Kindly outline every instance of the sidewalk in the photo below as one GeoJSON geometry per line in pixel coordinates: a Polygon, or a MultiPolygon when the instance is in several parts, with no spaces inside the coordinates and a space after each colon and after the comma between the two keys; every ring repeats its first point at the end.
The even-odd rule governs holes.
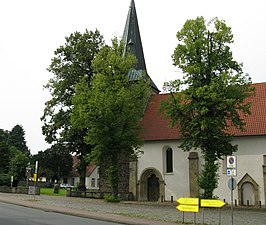
{"type": "MultiPolygon", "coordinates": [[[[178,225],[178,223],[167,222],[151,220],[143,218],[136,218],[128,216],[100,212],[90,211],[78,208],[74,208],[74,203],[78,204],[78,201],[82,202],[86,199],[69,198],[65,197],[67,201],[68,200],[72,201],[72,208],[63,206],[64,202],[62,201],[62,197],[56,196],[51,196],[36,195],[34,201],[34,196],[30,195],[16,194],[0,193],[0,202],[3,202],[22,206],[32,208],[43,210],[49,212],[53,212],[82,217],[87,218],[104,221],[112,222],[121,224],[136,225],[174,225],[172,224],[178,225]],[[47,199],[51,199],[51,197],[53,201],[58,203],[61,201],[62,206],[55,205],[51,200],[49,206],[47,203],[47,199]],[[75,201],[71,200],[75,199],[75,201]]],[[[108,204],[118,204],[116,203],[105,203],[108,204]]],[[[103,201],[101,204],[105,204],[103,201]]]]}
{"type": "MultiPolygon", "coordinates": [[[[4,202],[43,210],[94,219],[118,223],[122,224],[135,225],[182,225],[181,221],[183,220],[183,214],[175,209],[176,203],[140,202],[132,202],[108,203],[101,199],[96,199],[80,198],[60,196],[36,195],[34,200],[34,195],[0,193],[0,202],[4,202]]],[[[254,209],[236,208],[234,211],[234,225],[266,225],[266,209],[254,209]]],[[[210,209],[206,208],[204,211],[204,223],[210,225],[219,225],[219,212],[221,221],[220,225],[227,225],[231,224],[231,211],[229,207],[223,207],[220,212],[218,209],[210,209]]],[[[201,225],[203,216],[202,211],[196,214],[190,213],[184,213],[184,222],[187,224],[193,224],[194,216],[196,216],[196,223],[201,225]]]]}

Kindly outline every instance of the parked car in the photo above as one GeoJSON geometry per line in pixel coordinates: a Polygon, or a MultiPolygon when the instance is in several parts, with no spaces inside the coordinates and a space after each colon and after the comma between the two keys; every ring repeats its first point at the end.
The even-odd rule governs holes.
{"type": "Polygon", "coordinates": [[[60,188],[64,189],[69,188],[73,188],[75,187],[69,184],[66,184],[62,183],[61,185],[60,183],[60,188]]]}

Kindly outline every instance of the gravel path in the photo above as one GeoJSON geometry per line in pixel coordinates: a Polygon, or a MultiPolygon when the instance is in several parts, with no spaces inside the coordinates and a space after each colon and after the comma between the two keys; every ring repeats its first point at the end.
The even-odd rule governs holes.
{"type": "MultiPolygon", "coordinates": [[[[78,209],[88,211],[114,214],[155,220],[160,221],[180,223],[183,221],[183,213],[176,210],[175,208],[175,204],[167,203],[136,202],[107,203],[103,200],[95,199],[79,198],[60,196],[37,195],[35,199],[38,204],[56,206],[73,209],[78,209]]],[[[266,225],[266,208],[262,209],[234,209],[234,225],[266,225]]],[[[204,223],[210,225],[215,225],[219,224],[219,209],[204,209],[204,223]]],[[[220,225],[231,225],[231,212],[230,208],[222,208],[220,211],[220,225]]],[[[202,211],[196,214],[192,213],[184,213],[184,223],[192,223],[196,218],[196,223],[202,224],[202,211]]],[[[3,194],[6,195],[10,195],[10,197],[26,201],[30,201],[34,200],[34,196],[19,194],[3,194]]]]}

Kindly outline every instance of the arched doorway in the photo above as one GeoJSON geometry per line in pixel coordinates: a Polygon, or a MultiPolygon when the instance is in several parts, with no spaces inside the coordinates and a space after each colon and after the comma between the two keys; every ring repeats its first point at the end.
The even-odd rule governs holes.
{"type": "Polygon", "coordinates": [[[238,185],[238,196],[240,203],[238,204],[243,205],[247,205],[248,203],[251,207],[253,205],[258,206],[259,204],[258,195],[258,191],[259,187],[255,180],[254,180],[247,172],[239,182],[238,185]]]}
{"type": "Polygon", "coordinates": [[[254,187],[250,182],[246,182],[242,185],[241,190],[242,197],[243,203],[243,205],[255,205],[255,196],[254,187]]]}
{"type": "Polygon", "coordinates": [[[153,168],[146,168],[142,173],[138,182],[138,200],[143,201],[158,201],[162,199],[164,199],[165,193],[165,184],[161,174],[157,169],[153,168]]]}

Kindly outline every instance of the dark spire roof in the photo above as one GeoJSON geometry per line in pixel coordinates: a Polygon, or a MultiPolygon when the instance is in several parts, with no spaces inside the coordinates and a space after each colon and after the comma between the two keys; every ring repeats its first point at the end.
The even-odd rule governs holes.
{"type": "Polygon", "coordinates": [[[147,72],[145,61],[142,44],[141,40],[136,11],[134,0],[131,0],[131,1],[128,14],[126,23],[123,35],[123,40],[125,44],[124,52],[129,51],[136,56],[138,62],[137,63],[134,69],[129,72],[128,75],[130,80],[138,80],[144,71],[146,71],[147,79],[150,79],[152,88],[155,92],[159,93],[160,92],[156,85],[155,84],[149,76],[147,72]]]}

